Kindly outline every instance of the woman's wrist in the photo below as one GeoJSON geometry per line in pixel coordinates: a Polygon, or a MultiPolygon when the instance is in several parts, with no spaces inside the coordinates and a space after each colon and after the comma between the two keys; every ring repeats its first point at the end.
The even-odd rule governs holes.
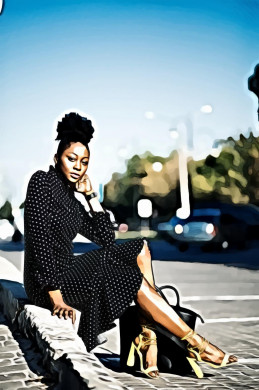
{"type": "Polygon", "coordinates": [[[58,296],[62,295],[60,290],[47,290],[48,294],[53,297],[54,296],[58,296]]]}
{"type": "Polygon", "coordinates": [[[48,291],[49,296],[52,303],[55,304],[59,304],[63,302],[63,297],[60,290],[55,290],[53,291],[48,291]]]}
{"type": "Polygon", "coordinates": [[[85,193],[85,198],[88,202],[92,200],[93,198],[97,199],[97,195],[98,195],[96,192],[92,191],[91,192],[85,193]]]}
{"type": "Polygon", "coordinates": [[[94,191],[92,188],[91,190],[87,191],[84,192],[84,195],[91,195],[89,194],[94,193],[94,191]]]}

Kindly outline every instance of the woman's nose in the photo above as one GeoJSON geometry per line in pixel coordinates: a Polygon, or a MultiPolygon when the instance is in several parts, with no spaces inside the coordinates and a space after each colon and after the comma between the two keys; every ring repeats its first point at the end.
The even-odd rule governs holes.
{"type": "Polygon", "coordinates": [[[76,161],[75,164],[75,166],[74,167],[79,170],[81,170],[81,166],[80,161],[76,161]]]}

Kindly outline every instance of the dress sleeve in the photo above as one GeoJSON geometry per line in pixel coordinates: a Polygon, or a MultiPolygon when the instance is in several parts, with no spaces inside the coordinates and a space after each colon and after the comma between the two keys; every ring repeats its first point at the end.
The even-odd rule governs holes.
{"type": "Polygon", "coordinates": [[[80,234],[92,241],[96,243],[96,244],[105,248],[109,247],[115,243],[115,234],[113,226],[110,217],[109,213],[105,210],[104,212],[98,211],[100,212],[93,212],[92,218],[87,211],[83,207],[80,208],[82,221],[79,231],[80,234]]]}
{"type": "Polygon", "coordinates": [[[60,289],[61,287],[58,280],[56,270],[55,258],[53,254],[51,239],[50,228],[51,195],[50,187],[46,179],[46,172],[39,170],[33,174],[28,184],[27,192],[26,196],[24,216],[25,230],[26,235],[25,240],[26,246],[29,245],[30,253],[33,259],[33,265],[35,268],[35,276],[41,288],[47,286],[51,289],[60,289]]]}

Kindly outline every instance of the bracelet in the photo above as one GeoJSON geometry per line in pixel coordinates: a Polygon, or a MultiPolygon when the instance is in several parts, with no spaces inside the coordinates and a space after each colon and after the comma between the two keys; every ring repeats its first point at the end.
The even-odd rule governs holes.
{"type": "Polygon", "coordinates": [[[85,197],[87,201],[89,201],[93,198],[98,196],[99,195],[95,192],[91,192],[93,193],[87,195],[86,193],[85,196],[85,197]]]}

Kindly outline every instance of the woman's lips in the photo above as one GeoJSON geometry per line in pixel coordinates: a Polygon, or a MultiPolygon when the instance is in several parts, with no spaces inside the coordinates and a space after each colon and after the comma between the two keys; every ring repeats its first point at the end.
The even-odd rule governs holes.
{"type": "Polygon", "coordinates": [[[70,174],[73,178],[77,179],[81,176],[80,175],[73,173],[70,174]]]}

